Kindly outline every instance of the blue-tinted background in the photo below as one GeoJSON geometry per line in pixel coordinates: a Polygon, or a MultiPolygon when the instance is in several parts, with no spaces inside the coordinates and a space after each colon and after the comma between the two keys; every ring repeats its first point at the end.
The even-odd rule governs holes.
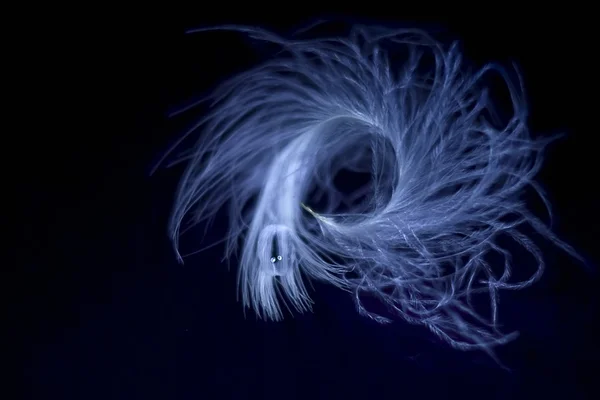
{"type": "MultiPolygon", "coordinates": [[[[149,178],[149,167],[192,119],[166,120],[166,113],[210,89],[222,79],[249,66],[270,51],[231,35],[184,36],[184,29],[216,23],[258,24],[285,33],[312,19],[312,13],[280,10],[271,18],[244,18],[206,17],[206,10],[183,18],[167,13],[139,14],[93,18],[39,40],[48,53],[42,75],[52,90],[41,95],[53,116],[49,129],[37,133],[35,149],[26,155],[37,166],[21,184],[23,214],[18,232],[25,239],[18,249],[22,280],[15,298],[18,340],[25,344],[23,392],[27,398],[84,399],[307,399],[488,398],[499,399],[552,398],[587,399],[598,393],[595,369],[598,364],[597,292],[598,274],[585,274],[583,267],[546,245],[549,267],[541,283],[524,292],[504,294],[500,314],[508,329],[521,330],[520,338],[497,352],[510,371],[502,370],[483,354],[455,352],[423,329],[400,322],[384,327],[358,316],[345,293],[316,284],[314,313],[289,318],[279,323],[257,321],[236,302],[235,271],[221,261],[223,248],[218,246],[177,265],[165,231],[172,195],[181,169],[163,170],[149,178]]],[[[440,39],[462,38],[465,55],[477,64],[491,60],[516,62],[522,67],[531,105],[531,129],[542,134],[568,131],[569,137],[551,146],[540,180],[548,190],[557,214],[555,231],[597,264],[599,231],[596,145],[597,124],[586,123],[595,112],[593,47],[584,26],[564,16],[561,25],[544,18],[526,21],[487,18],[482,23],[470,18],[430,18],[389,14],[385,17],[372,15],[371,21],[415,23],[447,31],[440,39]]],[[[219,239],[226,228],[221,214],[206,240],[219,239]]]]}

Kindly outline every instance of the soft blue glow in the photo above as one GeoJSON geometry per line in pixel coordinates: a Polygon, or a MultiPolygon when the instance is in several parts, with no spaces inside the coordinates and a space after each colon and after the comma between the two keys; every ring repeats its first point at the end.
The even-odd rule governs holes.
{"type": "Polygon", "coordinates": [[[396,315],[409,322],[423,325],[455,348],[488,350],[515,337],[516,333],[504,334],[497,329],[498,299],[500,289],[523,289],[539,279],[544,269],[543,255],[521,228],[527,226],[575,256],[574,251],[556,237],[542,221],[528,211],[520,196],[526,187],[534,188],[546,204],[544,194],[533,180],[542,163],[541,152],[550,140],[532,140],[526,123],[527,109],[518,72],[490,64],[475,72],[464,68],[458,46],[444,47],[423,32],[413,30],[391,31],[356,26],[349,37],[317,40],[287,40],[260,29],[230,26],[215,29],[232,30],[282,46],[278,57],[223,83],[212,96],[213,108],[189,134],[201,135],[196,147],[182,158],[188,165],[179,185],[169,230],[176,248],[187,215],[193,213],[192,225],[211,219],[225,204],[229,210],[229,232],[226,241],[228,260],[238,255],[238,280],[242,303],[266,319],[281,320],[284,303],[302,312],[312,307],[305,285],[307,279],[322,280],[352,293],[360,313],[383,323],[389,319],[366,309],[360,299],[363,293],[378,298],[396,315]],[[484,81],[492,73],[503,80],[511,96],[513,114],[505,121],[499,121],[484,81]],[[356,197],[367,195],[369,201],[357,202],[333,185],[335,175],[345,169],[371,174],[372,180],[356,192],[356,197]],[[511,271],[522,267],[498,238],[508,238],[525,249],[536,263],[529,277],[513,281],[511,271]],[[484,315],[470,303],[471,295],[489,295],[490,312],[484,315]],[[388,54],[403,54],[402,63],[389,62],[388,54]],[[326,205],[314,205],[319,193],[327,198],[326,205]],[[489,265],[491,254],[501,263],[489,265]]]}

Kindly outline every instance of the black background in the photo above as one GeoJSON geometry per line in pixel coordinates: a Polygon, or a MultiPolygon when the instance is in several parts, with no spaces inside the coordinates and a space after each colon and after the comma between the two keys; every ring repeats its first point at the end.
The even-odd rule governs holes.
{"type": "MultiPolygon", "coordinates": [[[[149,167],[190,121],[166,119],[167,112],[215,86],[217,82],[259,61],[264,49],[251,47],[236,35],[185,36],[185,29],[217,23],[257,24],[284,34],[314,20],[316,12],[276,11],[271,18],[207,16],[206,12],[177,16],[173,13],[91,13],[88,19],[58,27],[35,38],[29,67],[36,72],[36,110],[24,115],[43,126],[21,137],[26,167],[19,167],[18,196],[17,229],[18,280],[11,284],[14,343],[24,343],[17,364],[26,397],[72,399],[261,399],[524,398],[592,398],[598,393],[595,369],[598,363],[598,275],[546,245],[549,269],[541,282],[527,291],[506,294],[501,304],[501,317],[508,328],[521,330],[520,338],[497,352],[510,371],[502,370],[483,354],[457,352],[438,342],[425,329],[400,322],[383,327],[359,317],[346,294],[316,284],[314,313],[289,318],[280,323],[257,321],[250,313],[246,318],[236,300],[235,275],[221,260],[223,248],[218,247],[188,259],[184,266],[177,264],[166,235],[166,222],[180,169],[162,170],[150,178],[149,167]]],[[[466,57],[477,63],[493,60],[505,63],[515,61],[522,67],[531,106],[531,128],[540,135],[567,131],[568,137],[550,147],[540,180],[548,191],[556,213],[555,231],[596,265],[599,231],[596,146],[597,125],[591,124],[595,111],[593,45],[585,24],[567,17],[530,19],[429,17],[389,13],[385,16],[349,13],[357,22],[398,23],[445,29],[441,39],[461,38],[466,57]]],[[[208,239],[218,239],[225,228],[221,217],[208,239]]]]}

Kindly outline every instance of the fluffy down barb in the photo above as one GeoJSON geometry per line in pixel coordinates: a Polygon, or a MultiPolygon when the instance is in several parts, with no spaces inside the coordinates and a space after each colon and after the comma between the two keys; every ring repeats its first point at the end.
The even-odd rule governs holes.
{"type": "Polygon", "coordinates": [[[243,304],[265,319],[281,319],[284,307],[300,311],[309,310],[312,303],[304,283],[312,279],[328,282],[353,294],[359,313],[384,323],[394,314],[413,324],[423,325],[457,349],[489,348],[515,337],[497,330],[498,292],[502,289],[523,289],[537,280],[545,269],[541,252],[524,232],[535,231],[571,253],[571,248],[557,239],[546,225],[529,212],[520,198],[524,188],[532,188],[545,198],[533,179],[541,165],[541,152],[548,141],[533,140],[526,125],[527,111],[520,80],[493,63],[473,72],[464,67],[458,46],[444,47],[419,30],[390,31],[361,27],[354,29],[349,37],[289,41],[263,30],[239,27],[223,27],[278,46],[281,51],[272,59],[223,83],[213,95],[210,111],[189,134],[203,133],[195,147],[180,158],[188,164],[177,192],[169,230],[176,247],[188,213],[192,213],[191,225],[211,219],[225,204],[229,211],[229,232],[226,238],[227,259],[237,255],[239,288],[243,304]],[[511,114],[504,120],[497,116],[484,82],[490,74],[500,77],[510,92],[511,114]],[[507,242],[516,243],[529,253],[535,262],[533,274],[513,282],[510,271],[521,266],[512,257],[507,242]],[[354,189],[341,188],[335,178],[349,170],[370,177],[367,182],[345,182],[354,189]],[[388,309],[385,313],[368,310],[362,301],[366,298],[378,298],[388,309]],[[489,313],[476,309],[470,300],[472,296],[489,295],[489,313]]]}

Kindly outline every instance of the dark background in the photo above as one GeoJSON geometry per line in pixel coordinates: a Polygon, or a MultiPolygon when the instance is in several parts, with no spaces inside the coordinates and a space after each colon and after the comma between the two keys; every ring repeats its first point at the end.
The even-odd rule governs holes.
{"type": "MultiPolygon", "coordinates": [[[[314,20],[315,12],[279,11],[271,18],[228,18],[197,13],[177,16],[166,12],[153,14],[91,13],[89,19],[57,26],[34,39],[36,45],[28,50],[36,76],[36,112],[28,116],[45,126],[21,138],[26,167],[14,167],[24,177],[18,181],[17,218],[17,281],[10,282],[12,323],[9,329],[20,355],[16,366],[26,399],[257,399],[528,398],[588,399],[597,396],[598,331],[598,275],[546,245],[549,268],[541,283],[520,293],[504,293],[500,314],[508,329],[519,329],[520,339],[498,350],[498,355],[511,371],[502,370],[483,354],[454,352],[424,329],[400,322],[382,327],[357,315],[347,294],[315,284],[315,312],[276,323],[258,321],[236,302],[235,270],[227,271],[220,246],[188,259],[184,266],[177,264],[166,235],[166,222],[180,169],[162,170],[150,178],[148,169],[191,120],[167,120],[166,113],[210,89],[219,81],[259,60],[268,49],[252,48],[236,35],[184,36],[184,29],[219,23],[257,24],[284,34],[314,20]]],[[[561,19],[477,19],[399,15],[359,17],[357,13],[344,13],[357,21],[425,26],[446,32],[436,36],[444,40],[461,38],[466,56],[477,64],[492,60],[507,63],[516,61],[523,70],[530,103],[532,130],[542,135],[566,131],[567,138],[551,146],[540,180],[549,193],[557,215],[555,231],[597,266],[599,230],[596,146],[597,125],[586,122],[593,119],[595,61],[591,39],[583,24],[562,14],[561,19]]],[[[221,216],[207,239],[218,239],[225,228],[221,216]]]]}

